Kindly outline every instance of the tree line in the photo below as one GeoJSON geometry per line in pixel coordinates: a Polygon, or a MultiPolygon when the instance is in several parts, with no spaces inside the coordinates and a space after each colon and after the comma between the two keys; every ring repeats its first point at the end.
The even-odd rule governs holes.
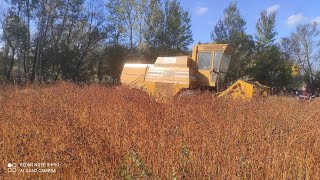
{"type": "Polygon", "coordinates": [[[172,55],[185,53],[192,42],[191,21],[189,12],[183,9],[179,1],[175,0],[114,0],[110,1],[60,0],[28,0],[24,1],[16,0],[7,0],[9,8],[1,17],[1,42],[3,46],[0,52],[0,72],[2,79],[8,82],[14,81],[19,82],[46,82],[60,79],[85,82],[91,81],[108,82],[118,78],[124,62],[128,59],[134,60],[138,59],[143,61],[152,62],[155,57],[162,54],[172,55]]]}
{"type": "Polygon", "coordinates": [[[313,91],[320,87],[320,71],[319,67],[320,61],[320,36],[319,25],[315,22],[297,26],[294,32],[288,37],[282,37],[278,42],[276,39],[277,32],[275,28],[277,12],[272,12],[262,11],[256,25],[256,33],[252,35],[246,33],[246,22],[240,13],[236,2],[231,2],[228,7],[224,10],[224,14],[214,27],[211,36],[213,42],[222,43],[231,43],[235,48],[228,75],[229,83],[241,77],[252,80],[256,80],[263,84],[272,87],[281,88],[285,87],[294,88],[301,87],[301,84],[307,84],[309,88],[313,91]]]}
{"type": "MultiPolygon", "coordinates": [[[[8,8],[0,17],[0,80],[4,82],[50,82],[62,79],[78,82],[113,82],[119,79],[124,62],[153,63],[158,56],[188,55],[190,46],[193,42],[191,27],[191,16],[189,11],[183,8],[179,0],[99,0],[93,1],[87,0],[6,0],[8,8]]],[[[262,11],[256,25],[256,33],[252,35],[246,33],[246,20],[242,17],[235,1],[226,7],[220,19],[213,28],[211,34],[212,43],[230,43],[235,49],[226,82],[233,82],[240,78],[255,80],[272,87],[296,86],[304,82],[314,89],[320,86],[319,57],[319,25],[312,23],[297,26],[296,30],[290,36],[276,40],[277,33],[275,25],[277,13],[262,11]]]]}

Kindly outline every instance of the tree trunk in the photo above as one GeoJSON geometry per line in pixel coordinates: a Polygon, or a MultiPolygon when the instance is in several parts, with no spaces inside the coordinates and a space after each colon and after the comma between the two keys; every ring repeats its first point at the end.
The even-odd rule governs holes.
{"type": "Polygon", "coordinates": [[[133,47],[133,28],[131,24],[130,25],[130,48],[132,51],[133,47]]]}
{"type": "Polygon", "coordinates": [[[17,50],[17,55],[18,71],[18,80],[20,84],[21,76],[21,55],[20,57],[21,53],[20,42],[20,35],[19,31],[20,23],[20,17],[21,5],[19,1],[18,3],[18,8],[17,17],[18,15],[17,27],[16,32],[17,30],[17,40],[16,44],[17,50]]]}
{"type": "Polygon", "coordinates": [[[11,72],[13,68],[14,63],[14,59],[15,51],[16,51],[13,47],[12,49],[12,54],[11,59],[9,65],[8,72],[7,70],[6,78],[7,82],[11,81],[11,72]]]}
{"type": "Polygon", "coordinates": [[[102,81],[102,61],[100,58],[98,65],[98,80],[100,84],[102,81]]]}
{"type": "Polygon", "coordinates": [[[26,80],[29,81],[29,60],[30,56],[29,52],[30,48],[30,0],[27,0],[27,29],[28,33],[27,38],[27,44],[26,57],[25,66],[26,72],[25,70],[26,80]]]}
{"type": "Polygon", "coordinates": [[[37,63],[38,56],[39,50],[39,38],[37,41],[35,53],[33,60],[32,73],[31,82],[34,82],[36,79],[37,63]]]}
{"type": "Polygon", "coordinates": [[[5,41],[4,52],[4,59],[3,64],[4,70],[3,74],[6,78],[7,75],[8,69],[9,53],[9,47],[8,47],[6,42],[5,41]]]}

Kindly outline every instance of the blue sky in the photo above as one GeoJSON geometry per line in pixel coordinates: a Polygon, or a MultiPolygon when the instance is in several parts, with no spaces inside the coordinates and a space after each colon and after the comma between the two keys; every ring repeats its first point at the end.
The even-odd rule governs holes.
{"type": "MultiPolygon", "coordinates": [[[[288,36],[294,31],[296,26],[299,24],[307,23],[315,21],[320,23],[320,0],[247,0],[238,0],[238,6],[241,14],[247,22],[247,33],[254,35],[255,31],[255,26],[260,14],[263,10],[272,11],[277,11],[276,28],[278,32],[277,39],[288,36]]],[[[231,0],[181,0],[182,6],[191,13],[193,37],[194,37],[194,45],[200,41],[203,42],[211,42],[210,33],[214,26],[223,14],[223,10],[227,7],[231,0]]]]}

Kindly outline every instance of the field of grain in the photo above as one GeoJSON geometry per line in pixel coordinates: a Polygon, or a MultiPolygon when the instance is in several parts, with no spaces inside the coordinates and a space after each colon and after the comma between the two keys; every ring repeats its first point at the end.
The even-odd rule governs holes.
{"type": "Polygon", "coordinates": [[[294,98],[273,97],[248,101],[238,101],[223,99],[212,100],[208,94],[186,97],[171,102],[161,103],[157,102],[141,91],[124,87],[109,87],[97,85],[78,86],[70,83],[62,82],[54,85],[23,88],[11,87],[2,87],[0,91],[0,179],[18,179],[22,178],[37,179],[194,179],[320,179],[320,101],[316,99],[310,102],[299,102],[294,98]],[[20,163],[60,163],[55,168],[56,172],[20,172],[21,169],[27,169],[20,163]],[[15,163],[17,172],[8,172],[8,163],[15,163]]]}

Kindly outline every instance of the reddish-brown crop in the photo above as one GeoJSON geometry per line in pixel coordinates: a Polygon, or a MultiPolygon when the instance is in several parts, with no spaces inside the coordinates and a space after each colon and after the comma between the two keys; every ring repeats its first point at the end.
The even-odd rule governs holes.
{"type": "Polygon", "coordinates": [[[163,103],[156,102],[145,93],[141,91],[124,87],[107,87],[96,85],[80,86],[63,82],[52,86],[30,87],[21,89],[14,87],[8,87],[0,89],[0,179],[16,179],[20,178],[41,179],[131,179],[139,178],[152,179],[320,179],[320,100],[300,103],[291,98],[273,97],[248,101],[237,101],[212,98],[206,94],[182,98],[173,102],[163,103]],[[34,173],[8,172],[7,163],[43,163],[59,163],[55,173],[34,173]]]}

